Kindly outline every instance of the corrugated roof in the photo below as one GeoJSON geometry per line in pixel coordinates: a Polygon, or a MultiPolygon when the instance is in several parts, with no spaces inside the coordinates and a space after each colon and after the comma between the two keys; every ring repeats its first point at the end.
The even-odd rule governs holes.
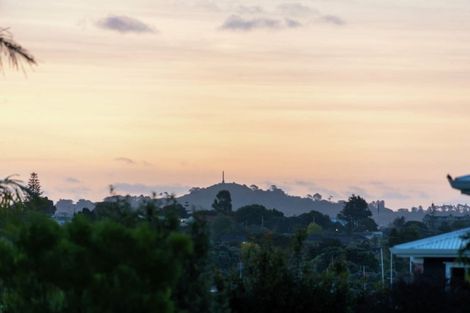
{"type": "Polygon", "coordinates": [[[406,243],[395,246],[391,248],[391,252],[396,255],[400,256],[429,257],[456,257],[459,255],[459,251],[467,242],[461,238],[463,236],[470,233],[470,227],[455,231],[406,243]]]}

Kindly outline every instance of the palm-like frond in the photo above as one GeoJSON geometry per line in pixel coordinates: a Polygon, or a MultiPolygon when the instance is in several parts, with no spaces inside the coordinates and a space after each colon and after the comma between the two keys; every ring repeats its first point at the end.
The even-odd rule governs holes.
{"type": "Polygon", "coordinates": [[[7,61],[12,67],[16,68],[20,67],[24,63],[31,65],[35,65],[36,61],[33,55],[29,53],[30,52],[14,41],[11,35],[7,29],[0,29],[0,70],[3,68],[5,63],[4,59],[5,57],[7,61]]]}
{"type": "Polygon", "coordinates": [[[22,181],[12,178],[15,176],[9,176],[4,179],[0,179],[0,207],[8,207],[16,203],[24,201],[27,197],[32,195],[31,191],[27,187],[23,185],[22,181]]]}

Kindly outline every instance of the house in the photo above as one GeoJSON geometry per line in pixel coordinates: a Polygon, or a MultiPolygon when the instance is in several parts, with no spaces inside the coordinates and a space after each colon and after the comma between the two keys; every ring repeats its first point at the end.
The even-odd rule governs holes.
{"type": "Polygon", "coordinates": [[[443,283],[447,285],[455,285],[464,282],[470,275],[470,264],[464,264],[460,259],[460,250],[468,242],[462,237],[470,233],[470,228],[465,228],[459,230],[419,240],[401,244],[395,246],[390,249],[392,261],[394,256],[396,257],[409,258],[410,262],[410,271],[415,275],[420,274],[438,283],[443,283]]]}

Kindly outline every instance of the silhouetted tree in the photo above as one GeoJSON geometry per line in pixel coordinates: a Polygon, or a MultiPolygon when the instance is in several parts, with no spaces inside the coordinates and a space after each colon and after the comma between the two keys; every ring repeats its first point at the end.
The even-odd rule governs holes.
{"type": "Polygon", "coordinates": [[[178,218],[187,218],[190,216],[189,215],[185,207],[179,203],[177,202],[173,202],[175,203],[171,203],[163,207],[162,210],[167,214],[172,214],[178,218]]]}
{"type": "Polygon", "coordinates": [[[377,230],[377,225],[371,217],[372,215],[371,211],[369,210],[368,203],[362,198],[360,196],[352,195],[346,203],[342,211],[338,214],[338,218],[347,221],[347,227],[349,231],[372,231],[377,230]]]}
{"type": "Polygon", "coordinates": [[[394,228],[390,231],[389,238],[389,245],[392,246],[406,242],[414,241],[427,236],[431,234],[427,227],[424,223],[416,221],[411,221],[400,223],[405,220],[396,219],[393,224],[394,228]]]}
{"type": "Polygon", "coordinates": [[[212,206],[217,212],[225,214],[233,212],[232,211],[232,201],[230,192],[226,190],[222,190],[217,193],[217,194],[212,206]]]}
{"type": "Polygon", "coordinates": [[[232,217],[226,214],[218,214],[213,220],[211,223],[211,228],[210,226],[212,240],[217,241],[221,240],[224,236],[227,236],[236,232],[237,230],[237,225],[232,217]]]}
{"type": "Polygon", "coordinates": [[[38,175],[38,174],[34,172],[30,174],[30,178],[28,182],[28,187],[31,192],[33,197],[38,197],[42,194],[41,187],[38,175]]]}
{"type": "Polygon", "coordinates": [[[55,213],[56,209],[53,202],[46,197],[43,198],[39,178],[37,173],[33,172],[30,176],[28,183],[28,188],[29,192],[25,206],[28,209],[40,212],[48,215],[52,215],[55,213]]]}
{"type": "Polygon", "coordinates": [[[193,313],[205,313],[209,312],[211,303],[210,284],[209,262],[208,257],[210,247],[209,242],[208,229],[206,223],[202,220],[196,217],[194,222],[191,224],[189,234],[193,243],[193,253],[184,260],[182,275],[179,280],[175,292],[175,301],[178,312],[193,313]]]}
{"type": "Polygon", "coordinates": [[[322,199],[322,195],[318,193],[316,193],[312,196],[313,200],[317,201],[321,201],[322,199]]]}
{"type": "Polygon", "coordinates": [[[320,275],[291,264],[301,263],[302,253],[295,253],[295,249],[301,249],[304,235],[300,234],[293,242],[293,254],[290,256],[268,244],[260,246],[252,243],[245,243],[242,247],[243,277],[233,277],[229,285],[232,286],[230,293],[230,307],[234,313],[283,313],[287,312],[306,313],[340,313],[351,312],[351,295],[347,287],[348,272],[343,260],[331,260],[327,270],[320,275]],[[295,258],[289,262],[289,258],[295,258]]]}
{"type": "Polygon", "coordinates": [[[245,226],[250,225],[261,225],[265,226],[270,224],[270,220],[284,217],[283,213],[274,209],[270,210],[261,205],[255,204],[252,205],[244,206],[238,209],[234,214],[235,220],[239,223],[243,223],[245,226]]]}

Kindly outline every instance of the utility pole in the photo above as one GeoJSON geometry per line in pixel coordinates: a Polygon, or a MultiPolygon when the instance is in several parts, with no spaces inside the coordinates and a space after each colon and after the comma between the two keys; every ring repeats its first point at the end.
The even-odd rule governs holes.
{"type": "Polygon", "coordinates": [[[384,264],[383,247],[381,247],[380,250],[381,266],[382,283],[382,286],[385,286],[385,277],[384,264]]]}
{"type": "Polygon", "coordinates": [[[365,266],[363,266],[363,290],[366,290],[366,275],[365,266]]]}
{"type": "Polygon", "coordinates": [[[226,184],[225,183],[224,170],[222,173],[222,184],[226,184]]]}

